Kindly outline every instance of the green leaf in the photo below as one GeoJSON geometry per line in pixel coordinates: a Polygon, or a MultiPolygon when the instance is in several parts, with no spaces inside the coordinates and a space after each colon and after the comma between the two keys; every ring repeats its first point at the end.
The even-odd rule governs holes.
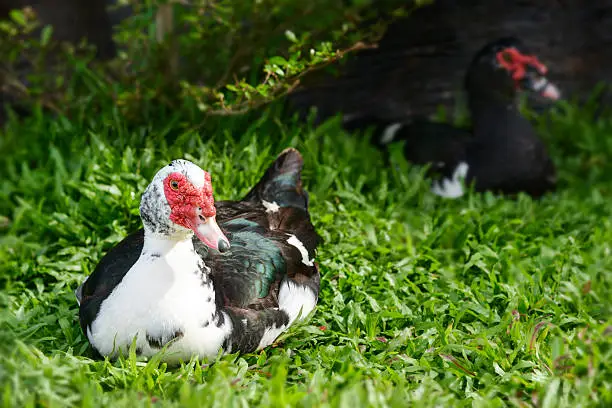
{"type": "Polygon", "coordinates": [[[298,41],[296,36],[292,31],[288,30],[286,30],[285,33],[285,37],[290,41],[294,43],[298,43],[296,42],[298,41]]]}
{"type": "Polygon", "coordinates": [[[284,66],[287,65],[287,62],[283,57],[279,56],[274,56],[269,59],[269,63],[271,64],[275,64],[280,66],[284,66]]]}
{"type": "Polygon", "coordinates": [[[41,31],[41,37],[40,41],[42,46],[46,46],[49,42],[52,36],[53,31],[53,27],[49,25],[46,25],[41,31]]]}
{"type": "Polygon", "coordinates": [[[27,24],[27,22],[25,14],[20,10],[10,10],[10,18],[15,22],[24,28],[27,24]]]}

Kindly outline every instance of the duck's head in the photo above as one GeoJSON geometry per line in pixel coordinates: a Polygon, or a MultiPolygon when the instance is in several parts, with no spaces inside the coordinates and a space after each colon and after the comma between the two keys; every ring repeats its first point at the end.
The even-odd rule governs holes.
{"type": "Polygon", "coordinates": [[[228,250],[230,246],[228,239],[221,230],[216,221],[216,211],[210,174],[206,172],[192,162],[185,160],[174,160],[170,164],[159,170],[143,194],[140,205],[140,212],[144,227],[146,231],[165,236],[172,239],[184,239],[193,233],[208,247],[224,252],[228,250]]]}
{"type": "Polygon", "coordinates": [[[486,45],[476,54],[469,67],[466,76],[466,88],[471,92],[479,93],[486,92],[513,98],[518,91],[526,91],[550,100],[556,100],[560,98],[560,90],[547,79],[548,68],[538,58],[529,51],[521,41],[513,37],[505,37],[497,40],[486,45]]]}

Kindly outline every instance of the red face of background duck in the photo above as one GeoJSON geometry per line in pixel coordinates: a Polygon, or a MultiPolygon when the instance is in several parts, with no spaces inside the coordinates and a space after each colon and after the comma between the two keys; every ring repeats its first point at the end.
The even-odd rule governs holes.
{"type": "Polygon", "coordinates": [[[521,53],[516,47],[508,47],[496,53],[496,59],[498,66],[506,70],[513,80],[517,89],[523,89],[535,92],[544,97],[553,100],[559,99],[560,93],[557,87],[548,81],[546,75],[548,71],[547,67],[534,56],[521,53]]]}

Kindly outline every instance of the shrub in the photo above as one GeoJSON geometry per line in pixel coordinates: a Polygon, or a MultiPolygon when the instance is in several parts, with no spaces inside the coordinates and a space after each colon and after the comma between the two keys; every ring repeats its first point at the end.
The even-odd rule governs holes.
{"type": "Polygon", "coordinates": [[[221,115],[242,113],[265,104],[294,90],[306,74],[340,60],[349,53],[375,45],[389,22],[421,4],[423,0],[413,2],[406,7],[406,1],[342,0],[261,0],[250,2],[235,0],[195,0],[178,4],[159,0],[131,1],[131,15],[116,26],[115,38],[119,51],[117,57],[107,62],[95,61],[92,49],[85,44],[56,44],[53,40],[53,27],[39,27],[34,11],[30,8],[11,11],[10,20],[1,22],[0,31],[7,40],[0,43],[0,54],[6,56],[0,66],[4,92],[26,107],[40,106],[62,114],[89,113],[99,111],[101,105],[112,103],[124,115],[135,120],[143,120],[159,109],[181,109],[192,114],[191,120],[203,113],[221,115]]]}

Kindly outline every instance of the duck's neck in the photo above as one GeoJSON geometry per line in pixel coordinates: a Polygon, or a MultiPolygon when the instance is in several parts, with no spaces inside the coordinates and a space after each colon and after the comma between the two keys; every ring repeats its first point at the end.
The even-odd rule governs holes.
{"type": "MultiPolygon", "coordinates": [[[[207,274],[208,269],[204,264],[201,258],[194,249],[191,233],[177,233],[170,235],[164,235],[145,230],[144,241],[141,258],[148,258],[153,262],[163,262],[171,268],[173,275],[198,275],[207,274]]],[[[206,276],[202,276],[203,280],[208,280],[206,276]]]]}
{"type": "Polygon", "coordinates": [[[194,248],[190,234],[184,234],[164,235],[149,231],[145,229],[143,250],[142,251],[143,254],[158,254],[162,256],[177,252],[192,252],[194,248]]]}
{"type": "Polygon", "coordinates": [[[497,136],[502,137],[509,132],[500,131],[500,129],[505,129],[510,122],[520,118],[520,114],[516,95],[498,94],[492,91],[478,92],[472,90],[469,95],[469,100],[468,100],[474,132],[474,136],[478,139],[485,138],[489,140],[493,139],[497,136]]]}

